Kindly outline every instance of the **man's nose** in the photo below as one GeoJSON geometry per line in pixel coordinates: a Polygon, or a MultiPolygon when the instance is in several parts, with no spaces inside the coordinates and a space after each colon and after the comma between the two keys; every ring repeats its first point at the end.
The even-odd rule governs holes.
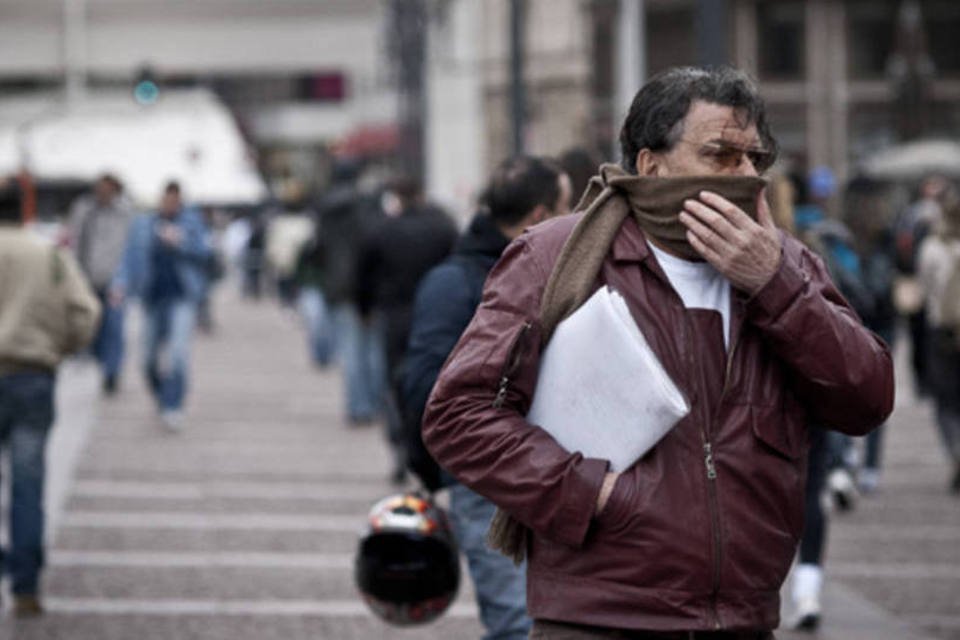
{"type": "Polygon", "coordinates": [[[760,174],[748,156],[744,153],[735,171],[735,175],[758,177],[760,174]]]}

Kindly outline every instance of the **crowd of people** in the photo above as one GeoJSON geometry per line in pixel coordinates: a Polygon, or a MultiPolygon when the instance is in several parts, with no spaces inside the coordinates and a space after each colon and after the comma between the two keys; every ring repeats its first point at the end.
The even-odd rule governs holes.
{"type": "MultiPolygon", "coordinates": [[[[307,356],[319,367],[337,366],[344,382],[344,422],[350,429],[381,423],[394,460],[385,474],[399,487],[413,474],[426,492],[448,491],[452,526],[468,564],[487,638],[768,638],[779,621],[779,590],[794,561],[791,627],[812,631],[820,622],[828,514],[824,496],[841,512],[882,487],[883,428],[893,406],[892,347],[901,322],[908,327],[915,392],[936,402],[936,421],[953,468],[947,489],[960,497],[960,196],[955,185],[939,175],[926,178],[913,204],[896,211],[882,183],[858,176],[840,190],[830,169],[779,156],[756,86],[739,70],[682,68],[659,74],[638,91],[621,130],[622,163],[604,164],[580,148],[553,158],[525,155],[504,159],[493,172],[465,229],[426,196],[419,181],[403,174],[370,187],[358,160],[336,159],[325,191],[290,211],[242,215],[221,236],[244,295],[257,300],[267,290],[302,320],[307,356]],[[557,328],[602,287],[622,294],[638,328],[688,403],[688,412],[653,448],[625,470],[563,447],[527,417],[542,358],[557,328]]],[[[33,240],[18,227],[19,195],[13,181],[0,187],[0,442],[12,452],[11,544],[5,558],[20,616],[42,612],[38,583],[42,559],[42,449],[51,426],[55,369],[62,358],[91,344],[107,397],[122,389],[125,308],[136,298],[143,309],[143,369],[162,427],[174,433],[185,428],[191,339],[197,326],[211,326],[210,289],[224,269],[214,230],[173,181],[165,186],[155,212],[138,213],[116,176],[104,174],[70,211],[63,251],[33,240]]]]}

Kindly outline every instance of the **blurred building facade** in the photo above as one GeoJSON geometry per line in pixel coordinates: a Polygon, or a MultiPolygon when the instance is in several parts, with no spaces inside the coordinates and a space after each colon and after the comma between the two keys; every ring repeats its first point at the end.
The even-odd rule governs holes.
{"type": "MultiPolygon", "coordinates": [[[[806,166],[829,165],[842,180],[855,172],[857,163],[868,154],[906,138],[924,136],[954,136],[960,128],[960,49],[953,41],[960,30],[960,3],[953,0],[546,0],[526,0],[525,44],[526,121],[525,148],[531,153],[555,154],[572,145],[584,145],[606,159],[617,159],[616,136],[628,103],[618,89],[618,57],[624,32],[621,18],[640,5],[639,22],[633,32],[643,39],[641,74],[648,76],[675,65],[733,63],[757,77],[786,157],[806,166]]],[[[437,40],[457,43],[458,56],[435,46],[431,60],[432,74],[442,76],[454,68],[470,89],[451,106],[452,115],[434,100],[433,124],[443,121],[443,132],[431,149],[435,157],[475,164],[479,176],[511,152],[509,0],[486,0],[480,9],[468,0],[447,0],[432,34],[437,40]],[[469,145],[455,153],[434,147],[457,146],[455,131],[468,131],[469,145]],[[466,94],[478,103],[465,106],[466,94]]],[[[633,91],[643,82],[638,74],[633,91]]]]}
{"type": "MultiPolygon", "coordinates": [[[[491,167],[514,150],[511,60],[511,0],[24,0],[0,1],[0,95],[65,88],[68,99],[107,88],[127,88],[144,69],[150,69],[164,88],[202,86],[213,90],[230,108],[263,153],[261,166],[282,186],[288,177],[323,177],[323,162],[332,143],[353,145],[355,151],[388,151],[398,144],[398,96],[395,9],[402,4],[417,4],[427,23],[421,29],[427,44],[423,108],[425,172],[429,191],[465,218],[491,167]]],[[[633,93],[647,76],[674,65],[730,62],[757,76],[786,155],[804,164],[833,166],[841,179],[851,174],[862,157],[904,138],[954,134],[960,127],[960,49],[952,40],[960,30],[960,3],[955,0],[523,0],[524,150],[551,155],[578,144],[609,160],[617,159],[617,130],[633,93]]]]}
{"type": "Polygon", "coordinates": [[[130,87],[135,78],[148,69],[163,90],[199,86],[212,89],[237,115],[244,130],[266,153],[267,170],[282,176],[290,173],[315,174],[318,151],[333,141],[350,137],[361,142],[384,137],[384,129],[396,121],[396,96],[386,63],[384,2],[379,0],[140,0],[8,0],[0,4],[0,94],[61,90],[66,77],[67,99],[81,101],[83,93],[130,87]]]}

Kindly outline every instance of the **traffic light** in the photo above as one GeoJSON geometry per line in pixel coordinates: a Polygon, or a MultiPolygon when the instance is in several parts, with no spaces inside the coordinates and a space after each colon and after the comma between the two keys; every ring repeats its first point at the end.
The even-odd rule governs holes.
{"type": "Polygon", "coordinates": [[[142,67],[137,74],[133,88],[133,97],[136,102],[141,105],[150,105],[155,103],[159,99],[160,93],[160,88],[152,70],[148,67],[142,67]]]}

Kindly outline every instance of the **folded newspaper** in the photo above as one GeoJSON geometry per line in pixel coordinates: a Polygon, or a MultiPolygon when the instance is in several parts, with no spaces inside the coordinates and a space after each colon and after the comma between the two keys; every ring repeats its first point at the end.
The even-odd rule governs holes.
{"type": "Polygon", "coordinates": [[[558,325],[542,356],[539,377],[527,419],[550,433],[559,444],[569,451],[582,453],[585,457],[609,459],[613,471],[624,471],[649,450],[690,410],[686,400],[669,376],[641,332],[621,294],[603,286],[583,305],[558,325]]]}

